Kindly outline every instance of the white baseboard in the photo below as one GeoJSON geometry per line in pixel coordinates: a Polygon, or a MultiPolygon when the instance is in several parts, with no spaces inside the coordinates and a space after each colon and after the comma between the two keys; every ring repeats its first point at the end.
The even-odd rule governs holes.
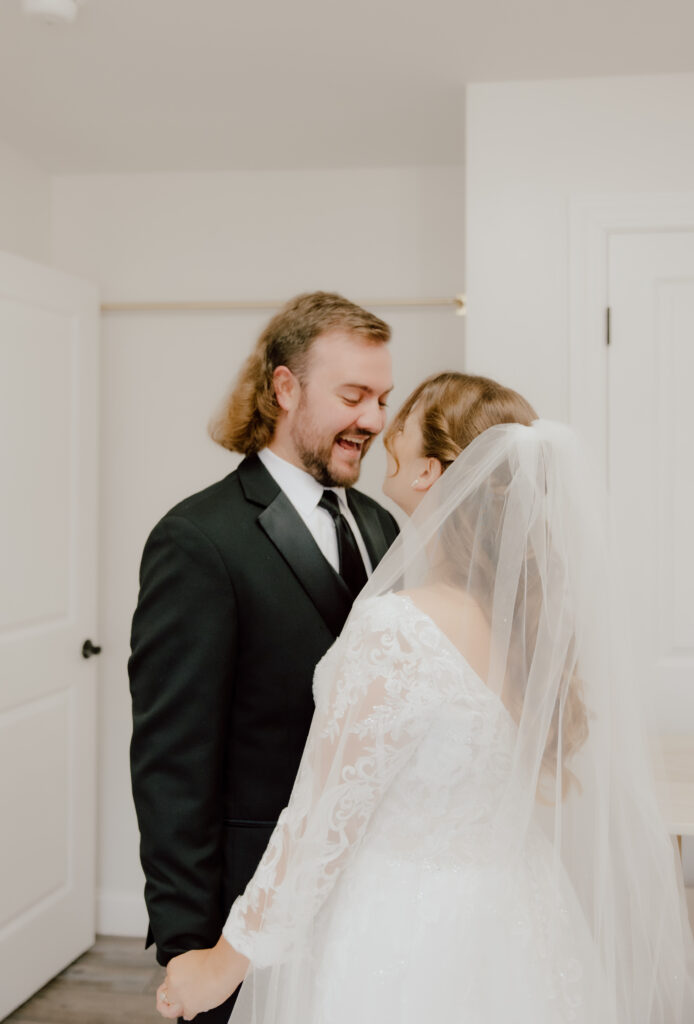
{"type": "Polygon", "coordinates": [[[96,930],[99,935],[141,937],[144,942],[148,926],[148,917],[143,896],[136,896],[129,893],[106,891],[101,890],[97,894],[97,915],[96,930]]]}

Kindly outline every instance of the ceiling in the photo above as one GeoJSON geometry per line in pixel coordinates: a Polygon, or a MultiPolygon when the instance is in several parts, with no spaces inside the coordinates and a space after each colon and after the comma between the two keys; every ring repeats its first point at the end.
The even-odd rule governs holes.
{"type": "Polygon", "coordinates": [[[51,26],[22,15],[19,0],[0,0],[0,138],[52,172],[128,172],[443,164],[461,162],[464,155],[464,95],[466,83],[694,71],[694,3],[690,0],[342,0],[85,0],[73,26],[51,26]]]}

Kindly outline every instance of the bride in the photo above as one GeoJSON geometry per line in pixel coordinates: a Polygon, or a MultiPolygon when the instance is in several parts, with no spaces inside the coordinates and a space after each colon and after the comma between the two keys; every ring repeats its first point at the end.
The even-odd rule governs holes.
{"type": "Polygon", "coordinates": [[[362,592],[339,639],[319,663],[314,677],[315,714],[294,788],[254,877],[233,906],[217,946],[173,958],[157,999],[161,1015],[186,1019],[225,1000],[245,978],[231,1024],[559,1024],[690,1024],[694,1019],[694,956],[677,862],[658,809],[639,713],[637,676],[620,649],[601,527],[602,499],[569,428],[540,420],[521,396],[487,379],[449,373],[427,379],[408,399],[385,436],[390,465],[384,489],[412,518],[362,592]]]}

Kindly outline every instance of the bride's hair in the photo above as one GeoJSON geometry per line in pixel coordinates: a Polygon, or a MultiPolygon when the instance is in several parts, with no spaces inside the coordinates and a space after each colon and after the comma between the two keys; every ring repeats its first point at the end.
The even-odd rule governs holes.
{"type": "MultiPolygon", "coordinates": [[[[422,456],[437,458],[445,471],[474,439],[491,426],[513,423],[530,426],[538,417],[530,403],[517,392],[490,379],[456,372],[446,372],[428,377],[414,390],[397,413],[385,434],[384,442],[393,459],[397,461],[392,442],[414,410],[418,414],[422,438],[422,456]]],[[[568,646],[561,673],[561,681],[542,760],[542,773],[546,781],[555,777],[559,766],[562,770],[562,792],[566,793],[575,778],[566,765],[588,737],[588,715],[583,698],[583,687],[576,665],[576,644],[573,638],[568,646]]],[[[497,551],[481,551],[476,543],[477,524],[459,516],[450,516],[442,531],[443,571],[451,583],[465,586],[491,626],[490,596],[494,593],[493,581],[497,562],[497,551]],[[473,553],[478,571],[474,580],[470,579],[468,569],[473,553]]],[[[517,596],[517,608],[524,608],[525,618],[511,634],[504,698],[510,712],[518,722],[523,712],[524,688],[542,615],[543,592],[537,567],[537,552],[528,550],[517,596]]],[[[506,487],[510,478],[508,465],[498,466],[488,483],[491,499],[485,507],[488,513],[504,515],[506,487]]],[[[492,538],[494,531],[487,528],[485,534],[492,538]]],[[[541,557],[547,557],[550,552],[543,551],[541,557]]]]}
{"type": "Polygon", "coordinates": [[[529,425],[538,417],[534,409],[520,394],[488,378],[455,372],[444,372],[425,379],[410,395],[397,413],[384,436],[384,444],[393,457],[392,440],[402,429],[409,415],[416,406],[420,419],[424,456],[438,458],[444,469],[483,431],[494,425],[509,423],[529,425]]]}

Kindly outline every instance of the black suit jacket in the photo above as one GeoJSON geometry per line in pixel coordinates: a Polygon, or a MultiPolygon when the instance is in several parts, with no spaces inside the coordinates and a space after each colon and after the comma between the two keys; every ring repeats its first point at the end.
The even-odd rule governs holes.
{"type": "MultiPolygon", "coordinates": [[[[250,879],[291,790],[313,713],[312,679],[315,666],[340,631],[352,605],[349,590],[324,557],[304,523],[257,456],[251,456],[223,480],[178,504],[157,524],[147,540],[141,565],[139,602],[133,619],[129,671],[133,705],[132,784],[141,836],[141,858],[146,878],[145,894],[150,923],[148,942],[155,941],[160,964],[186,949],[212,946],[217,941],[231,904],[250,879]]],[[[374,567],[398,534],[394,518],[370,498],[352,489],[347,496],[374,567]]]]}

